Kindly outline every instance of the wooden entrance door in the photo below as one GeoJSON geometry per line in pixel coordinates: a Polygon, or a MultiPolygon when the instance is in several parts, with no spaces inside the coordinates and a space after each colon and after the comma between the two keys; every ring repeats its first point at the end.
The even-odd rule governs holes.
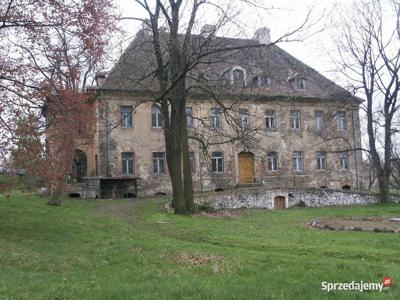
{"type": "Polygon", "coordinates": [[[278,196],[274,198],[274,208],[277,209],[285,209],[285,197],[281,196],[278,196]]]}
{"type": "Polygon", "coordinates": [[[254,156],[252,153],[248,152],[241,152],[243,153],[239,153],[238,157],[239,175],[239,182],[242,184],[251,183],[253,182],[254,174],[254,156]]]}

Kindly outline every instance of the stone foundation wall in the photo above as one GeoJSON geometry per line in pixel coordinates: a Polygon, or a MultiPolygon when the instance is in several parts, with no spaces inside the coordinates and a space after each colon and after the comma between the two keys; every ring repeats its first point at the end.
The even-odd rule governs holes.
{"type": "MultiPolygon", "coordinates": [[[[206,204],[216,209],[260,208],[269,209],[273,209],[275,205],[274,199],[279,196],[285,198],[285,207],[288,208],[296,206],[305,206],[316,207],[329,206],[364,205],[378,203],[379,197],[371,194],[358,192],[326,189],[284,189],[271,190],[264,187],[256,187],[252,188],[246,188],[230,190],[219,192],[211,192],[197,195],[194,201],[198,204],[206,204]]],[[[392,198],[395,203],[400,203],[400,195],[392,198]]]]}

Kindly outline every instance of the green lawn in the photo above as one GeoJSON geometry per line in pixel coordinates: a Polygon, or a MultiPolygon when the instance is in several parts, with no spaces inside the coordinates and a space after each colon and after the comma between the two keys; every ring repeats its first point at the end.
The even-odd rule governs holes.
{"type": "Polygon", "coordinates": [[[400,216],[400,206],[395,204],[363,207],[341,208],[311,208],[276,211],[260,210],[242,210],[238,218],[225,219],[202,216],[193,217],[177,216],[164,212],[162,208],[167,199],[143,199],[132,202],[111,200],[84,201],[67,199],[62,207],[48,207],[45,199],[17,194],[10,197],[0,196],[0,299],[325,299],[400,299],[400,235],[391,233],[339,232],[311,230],[306,227],[306,223],[319,216],[367,216],[390,215],[400,216]],[[328,293],[321,290],[321,281],[340,282],[362,281],[367,282],[380,282],[384,276],[392,277],[394,284],[382,292],[350,292],[340,291],[328,293]],[[189,265],[196,257],[205,264],[189,265]],[[195,258],[187,260],[190,254],[195,258]]]}

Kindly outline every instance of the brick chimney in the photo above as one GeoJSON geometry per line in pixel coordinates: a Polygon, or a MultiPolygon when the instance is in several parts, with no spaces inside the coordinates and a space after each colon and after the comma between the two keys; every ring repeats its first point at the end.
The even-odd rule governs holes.
{"type": "Polygon", "coordinates": [[[256,40],[261,44],[267,45],[271,43],[270,29],[267,27],[261,27],[255,31],[254,38],[254,40],[256,40]]]}
{"type": "Polygon", "coordinates": [[[200,32],[203,37],[209,37],[211,35],[215,35],[216,31],[216,26],[214,25],[209,24],[205,24],[202,28],[200,32]]]}
{"type": "Polygon", "coordinates": [[[95,78],[97,87],[101,87],[103,85],[105,81],[107,76],[107,72],[103,71],[100,71],[96,73],[95,78]]]}

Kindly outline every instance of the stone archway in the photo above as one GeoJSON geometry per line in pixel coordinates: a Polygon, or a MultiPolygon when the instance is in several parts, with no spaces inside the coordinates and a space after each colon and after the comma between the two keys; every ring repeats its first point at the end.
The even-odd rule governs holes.
{"type": "Polygon", "coordinates": [[[238,154],[238,160],[239,178],[239,182],[240,184],[244,184],[253,183],[254,181],[254,157],[253,153],[249,152],[242,152],[238,154]]]}
{"type": "Polygon", "coordinates": [[[83,151],[79,150],[75,150],[74,154],[73,163],[72,161],[71,179],[72,183],[80,183],[84,180],[82,179],[87,176],[87,160],[86,155],[83,151]]]}

